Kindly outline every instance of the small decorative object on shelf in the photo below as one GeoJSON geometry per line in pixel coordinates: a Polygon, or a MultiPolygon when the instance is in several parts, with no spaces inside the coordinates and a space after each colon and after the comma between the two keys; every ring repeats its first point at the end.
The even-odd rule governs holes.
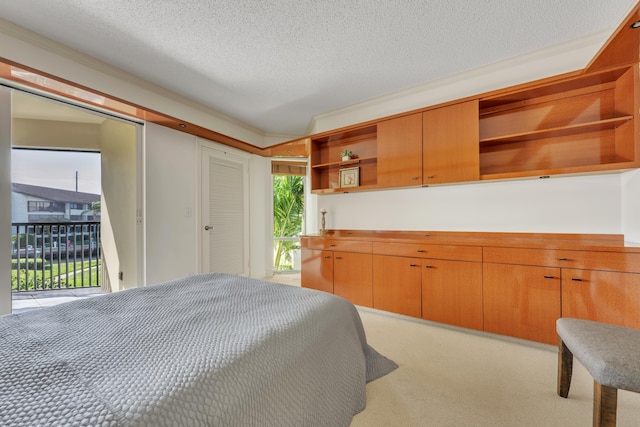
{"type": "Polygon", "coordinates": [[[347,161],[351,159],[352,155],[352,151],[348,150],[344,150],[340,153],[342,161],[347,161]]]}
{"type": "Polygon", "coordinates": [[[355,187],[359,186],[359,167],[354,167],[352,168],[346,168],[340,170],[340,187],[355,187]]]}
{"type": "Polygon", "coordinates": [[[321,212],[322,216],[320,234],[323,235],[327,235],[326,224],[325,216],[327,212],[324,208],[321,212]]]}

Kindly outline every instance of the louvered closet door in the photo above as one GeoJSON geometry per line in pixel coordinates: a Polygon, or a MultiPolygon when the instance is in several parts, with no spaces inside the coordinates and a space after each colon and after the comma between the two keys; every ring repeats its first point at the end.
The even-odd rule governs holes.
{"type": "Polygon", "coordinates": [[[248,256],[246,252],[248,247],[246,243],[248,226],[247,174],[248,160],[209,148],[202,147],[202,223],[201,227],[202,239],[202,272],[219,272],[248,275],[248,256]]]}

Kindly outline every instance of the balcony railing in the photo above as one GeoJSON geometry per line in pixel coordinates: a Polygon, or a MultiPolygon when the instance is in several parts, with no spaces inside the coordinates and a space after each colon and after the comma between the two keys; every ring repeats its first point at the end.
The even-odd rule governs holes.
{"type": "Polygon", "coordinates": [[[99,287],[101,281],[100,222],[67,222],[61,223],[39,222],[37,223],[12,223],[12,290],[16,292],[95,287],[99,287]]]}

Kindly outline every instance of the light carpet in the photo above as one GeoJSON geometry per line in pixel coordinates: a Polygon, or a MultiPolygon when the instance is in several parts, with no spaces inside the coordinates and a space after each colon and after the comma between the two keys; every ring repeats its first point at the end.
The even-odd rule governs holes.
{"type": "MultiPolygon", "coordinates": [[[[367,385],[367,408],[353,419],[351,427],[398,426],[479,426],[548,426],[579,427],[592,425],[592,404],[593,380],[586,370],[576,361],[568,400],[556,395],[557,351],[555,347],[439,325],[428,322],[362,308],[360,312],[369,343],[381,353],[398,364],[399,368],[387,375],[367,385]]],[[[640,394],[623,391],[618,392],[618,427],[640,427],[640,394]]]]}

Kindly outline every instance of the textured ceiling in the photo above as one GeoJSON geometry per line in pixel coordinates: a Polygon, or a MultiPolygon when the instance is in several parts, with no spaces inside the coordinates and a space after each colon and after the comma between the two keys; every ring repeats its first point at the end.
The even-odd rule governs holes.
{"type": "Polygon", "coordinates": [[[613,32],[637,0],[295,0],[54,0],[0,1],[0,17],[205,105],[267,133],[303,134],[313,116],[422,84],[433,80],[604,31],[613,32]]]}

